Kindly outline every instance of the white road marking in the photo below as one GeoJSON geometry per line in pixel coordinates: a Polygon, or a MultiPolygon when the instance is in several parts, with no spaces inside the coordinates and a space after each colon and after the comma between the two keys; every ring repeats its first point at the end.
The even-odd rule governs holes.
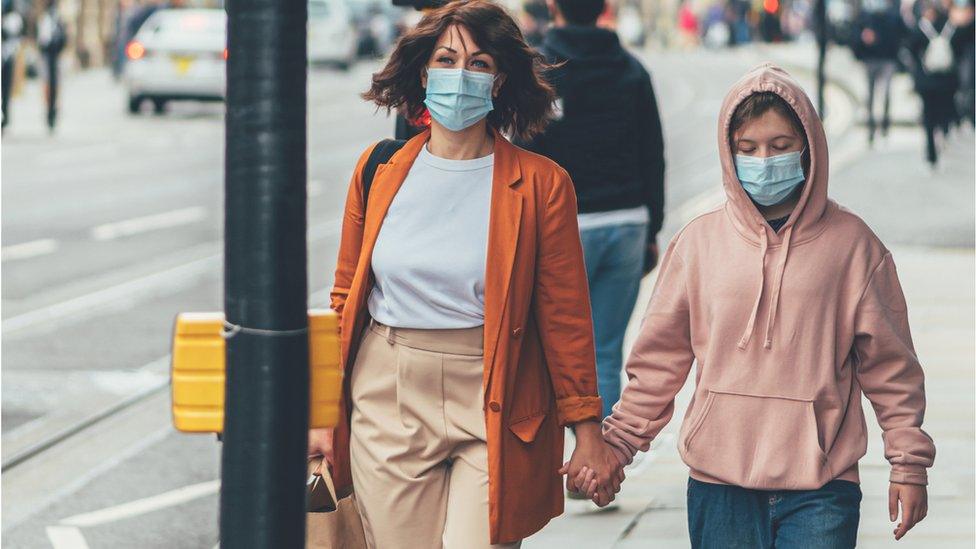
{"type": "Polygon", "coordinates": [[[52,322],[65,317],[69,317],[91,313],[93,308],[121,301],[127,299],[131,300],[133,296],[155,290],[161,286],[178,284],[206,273],[219,270],[221,254],[192,261],[167,270],[155,273],[45,307],[21,314],[2,321],[2,334],[7,335],[35,325],[52,322]]]}
{"type": "Polygon", "coordinates": [[[129,518],[151,512],[178,505],[219,492],[220,486],[220,480],[214,480],[180,488],[154,496],[132,501],[92,512],[72,516],[61,521],[62,525],[81,527],[90,527],[129,518]]]}
{"type": "Polygon", "coordinates": [[[79,528],[70,526],[50,526],[46,528],[47,536],[51,544],[54,549],[88,549],[89,547],[79,528]]]}
{"type": "Polygon", "coordinates": [[[91,234],[94,239],[100,241],[111,240],[141,233],[189,224],[205,219],[207,215],[206,208],[195,206],[162,213],[96,226],[91,230],[91,234]]]}
{"type": "Polygon", "coordinates": [[[59,246],[57,240],[47,238],[45,239],[39,239],[19,244],[3,247],[0,253],[4,262],[11,260],[25,259],[48,254],[56,251],[59,246]]]}
{"type": "MultiPolygon", "coordinates": [[[[74,298],[37,309],[3,320],[0,324],[4,336],[40,325],[52,326],[69,318],[73,323],[92,316],[101,309],[114,304],[123,304],[128,307],[132,307],[141,296],[157,294],[161,288],[177,288],[198,277],[219,274],[222,267],[223,254],[219,253],[188,262],[166,270],[151,274],[74,298]]],[[[341,228],[340,220],[334,219],[308,227],[308,242],[311,243],[337,234],[341,228]]]]}

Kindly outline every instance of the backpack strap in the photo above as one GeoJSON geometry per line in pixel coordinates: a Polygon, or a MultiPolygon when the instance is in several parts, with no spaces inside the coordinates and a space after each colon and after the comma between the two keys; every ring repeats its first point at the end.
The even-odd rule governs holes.
{"type": "Polygon", "coordinates": [[[923,17],[919,22],[919,28],[923,33],[930,41],[935,39],[940,33],[936,32],[933,26],[929,20],[923,17]]]}
{"type": "Polygon", "coordinates": [[[950,22],[947,21],[939,35],[946,38],[946,39],[950,39],[954,33],[955,29],[954,25],[950,22]]]}
{"type": "Polygon", "coordinates": [[[376,144],[371,152],[364,166],[362,174],[363,194],[362,199],[364,212],[366,211],[369,194],[377,168],[381,164],[388,163],[392,156],[402,148],[406,144],[406,140],[385,139],[376,144]]]}

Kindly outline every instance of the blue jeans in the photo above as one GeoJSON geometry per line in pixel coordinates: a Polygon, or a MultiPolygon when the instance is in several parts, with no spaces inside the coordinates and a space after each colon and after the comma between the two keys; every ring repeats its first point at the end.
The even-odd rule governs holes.
{"type": "Polygon", "coordinates": [[[689,478],[688,491],[688,520],[692,547],[697,549],[728,548],[757,549],[775,548],[786,549],[847,549],[855,547],[859,520],[859,510],[862,494],[859,486],[853,482],[834,480],[817,490],[781,491],[767,491],[747,489],[741,487],[706,483],[689,478]]]}
{"type": "Polygon", "coordinates": [[[608,417],[621,392],[621,373],[623,358],[623,341],[625,332],[635,305],[643,272],[643,266],[647,237],[647,223],[603,227],[581,230],[580,234],[582,243],[591,301],[594,330],[599,393],[603,400],[603,415],[608,417]]]}

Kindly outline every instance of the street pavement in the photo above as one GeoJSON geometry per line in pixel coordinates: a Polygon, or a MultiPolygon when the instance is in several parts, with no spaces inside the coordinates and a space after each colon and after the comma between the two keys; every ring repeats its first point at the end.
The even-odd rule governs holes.
{"type": "MultiPolygon", "coordinates": [[[[4,462],[86,419],[126,406],[103,421],[27,461],[3,470],[3,536],[6,547],[213,547],[217,542],[217,499],[220,446],[212,436],[178,434],[171,429],[165,389],[168,348],[173,315],[180,311],[220,309],[223,108],[219,105],[177,104],[165,116],[125,116],[124,92],[102,71],[89,71],[65,79],[62,125],[52,137],[45,133],[38,86],[29,84],[14,104],[13,122],[2,141],[2,284],[2,425],[4,462]]],[[[973,140],[971,132],[957,138],[940,173],[931,176],[922,166],[921,129],[901,126],[881,148],[867,152],[857,121],[853,82],[828,88],[834,196],[863,215],[894,250],[909,301],[919,352],[928,371],[930,410],[927,427],[941,449],[933,476],[931,516],[902,543],[922,547],[972,545],[973,485],[973,140]]],[[[715,145],[715,120],[724,91],[746,70],[765,57],[785,56],[807,85],[806,49],[648,53],[664,124],[668,162],[668,217],[660,245],[693,216],[722,198],[715,145]]],[[[344,190],[358,154],[370,143],[391,133],[392,122],[358,98],[376,64],[361,64],[348,73],[314,71],[309,81],[309,303],[323,306],[331,283],[344,190]]],[[[673,451],[677,418],[625,484],[619,511],[592,513],[573,508],[523,545],[527,547],[686,546],[683,493],[687,472],[673,451]]],[[[864,468],[863,544],[884,543],[882,492],[884,469],[875,435],[864,468]]]]}

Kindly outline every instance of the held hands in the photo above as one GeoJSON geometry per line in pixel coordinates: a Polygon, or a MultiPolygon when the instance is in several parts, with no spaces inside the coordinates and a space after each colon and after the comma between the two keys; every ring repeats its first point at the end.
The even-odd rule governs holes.
{"type": "Polygon", "coordinates": [[[600,424],[594,421],[577,424],[575,428],[577,444],[571,458],[558,472],[567,476],[566,485],[568,491],[583,492],[598,505],[602,507],[613,501],[624,479],[623,469],[609,447],[604,441],[600,429],[600,424]]]}
{"type": "Polygon", "coordinates": [[[911,529],[925,518],[928,510],[927,501],[927,486],[907,484],[890,483],[889,490],[889,517],[891,522],[895,522],[899,516],[899,502],[901,509],[901,520],[894,531],[895,540],[900,540],[911,529]]]}

